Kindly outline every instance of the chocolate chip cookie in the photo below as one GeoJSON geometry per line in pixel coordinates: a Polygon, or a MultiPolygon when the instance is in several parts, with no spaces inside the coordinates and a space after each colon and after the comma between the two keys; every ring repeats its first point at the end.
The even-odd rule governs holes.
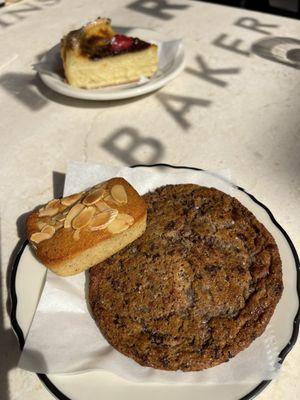
{"type": "Polygon", "coordinates": [[[165,370],[197,371],[225,362],[250,345],[252,341],[263,333],[281,296],[283,288],[280,256],[274,239],[264,226],[236,199],[218,190],[191,184],[181,184],[161,187],[143,196],[149,208],[146,232],[134,242],[104,262],[90,269],[89,301],[96,322],[102,333],[113,347],[142,365],[165,370]]]}

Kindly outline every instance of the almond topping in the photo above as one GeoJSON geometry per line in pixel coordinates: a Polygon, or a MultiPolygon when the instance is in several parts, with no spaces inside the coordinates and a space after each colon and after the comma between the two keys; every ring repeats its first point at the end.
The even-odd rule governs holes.
{"type": "Polygon", "coordinates": [[[54,227],[56,231],[63,227],[64,225],[63,221],[59,221],[55,223],[54,226],[54,227]]]}
{"type": "Polygon", "coordinates": [[[99,189],[92,190],[92,191],[88,193],[86,197],[84,198],[83,203],[84,204],[88,206],[92,205],[99,201],[103,196],[105,194],[105,190],[103,188],[99,188],[99,189]]]}
{"type": "Polygon", "coordinates": [[[103,199],[104,201],[109,203],[110,202],[114,203],[115,205],[116,203],[110,194],[106,194],[103,199]]]}
{"type": "Polygon", "coordinates": [[[83,193],[77,193],[79,194],[75,194],[62,198],[61,200],[61,204],[68,207],[72,205],[78,201],[81,198],[82,194],[83,193]]]}
{"type": "Polygon", "coordinates": [[[42,233],[46,233],[46,234],[50,235],[51,238],[55,233],[55,229],[54,226],[48,225],[47,225],[43,227],[41,231],[42,233]]]}
{"type": "Polygon", "coordinates": [[[75,229],[80,229],[88,225],[93,217],[95,213],[95,208],[93,207],[86,207],[73,219],[72,223],[72,227],[75,229]]]}
{"type": "Polygon", "coordinates": [[[77,204],[76,204],[72,207],[67,215],[65,220],[64,223],[64,228],[71,228],[71,223],[74,218],[85,208],[83,204],[79,203],[77,204]]]}
{"type": "Polygon", "coordinates": [[[127,194],[123,186],[119,184],[117,184],[113,186],[111,190],[111,195],[113,199],[119,203],[124,204],[128,203],[127,202],[127,194]]]}
{"type": "Polygon", "coordinates": [[[129,225],[132,225],[134,223],[134,219],[131,215],[123,213],[121,214],[120,215],[120,219],[121,219],[126,223],[129,225]]]}
{"type": "Polygon", "coordinates": [[[100,212],[107,211],[105,210],[109,210],[112,208],[108,206],[107,203],[106,204],[103,200],[99,200],[98,202],[94,204],[100,212]]]}
{"type": "Polygon", "coordinates": [[[113,234],[116,234],[124,231],[129,228],[129,226],[133,224],[134,223],[134,219],[130,215],[120,213],[122,214],[118,214],[118,215],[114,220],[108,227],[108,231],[113,234]]]}
{"type": "Polygon", "coordinates": [[[68,211],[64,211],[63,213],[60,213],[55,216],[55,221],[63,222],[65,220],[68,213],[68,211]]]}
{"type": "Polygon", "coordinates": [[[80,238],[80,229],[79,229],[75,230],[75,231],[73,235],[73,239],[76,241],[78,241],[80,238]]]}
{"type": "Polygon", "coordinates": [[[59,208],[60,204],[60,200],[58,199],[54,199],[50,201],[46,204],[45,209],[58,208],[59,208]]]}
{"type": "Polygon", "coordinates": [[[48,234],[44,232],[35,232],[37,233],[33,233],[30,238],[31,241],[37,244],[43,241],[51,238],[51,235],[48,234]]]}
{"type": "Polygon", "coordinates": [[[118,211],[114,209],[107,209],[107,210],[95,216],[90,224],[90,229],[93,231],[101,230],[106,228],[117,216],[118,215],[118,211]]]}
{"type": "Polygon", "coordinates": [[[47,227],[47,223],[41,221],[37,221],[37,227],[39,230],[40,232],[46,225],[47,227]]]}
{"type": "Polygon", "coordinates": [[[58,208],[43,208],[39,210],[39,217],[51,216],[49,217],[51,217],[57,214],[59,210],[58,208]]]}

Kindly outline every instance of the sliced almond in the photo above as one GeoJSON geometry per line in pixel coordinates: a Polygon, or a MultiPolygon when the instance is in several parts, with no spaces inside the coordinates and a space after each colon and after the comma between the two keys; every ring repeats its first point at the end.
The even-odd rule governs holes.
{"type": "Polygon", "coordinates": [[[119,184],[117,184],[113,186],[111,190],[111,195],[114,200],[121,204],[126,204],[128,199],[127,198],[127,194],[123,185],[119,184]]]}
{"type": "Polygon", "coordinates": [[[134,219],[131,215],[124,213],[120,213],[122,214],[119,214],[120,219],[121,219],[126,223],[129,225],[132,225],[134,223],[134,219]]]}
{"type": "Polygon", "coordinates": [[[73,239],[76,241],[78,241],[80,238],[80,229],[76,229],[73,235],[73,239]]]}
{"type": "Polygon", "coordinates": [[[52,236],[44,232],[35,232],[37,233],[33,233],[30,238],[31,241],[37,244],[43,241],[51,238],[52,236]]]}
{"type": "Polygon", "coordinates": [[[43,227],[41,231],[42,233],[46,233],[46,234],[50,235],[51,238],[55,233],[55,227],[50,225],[47,225],[43,227]]]}
{"type": "Polygon", "coordinates": [[[94,204],[100,212],[107,211],[105,210],[110,210],[111,208],[109,205],[102,200],[99,200],[98,202],[94,204]]]}
{"type": "Polygon", "coordinates": [[[120,233],[128,229],[129,227],[130,226],[123,221],[116,218],[107,228],[110,233],[115,234],[120,233]]]}
{"type": "Polygon", "coordinates": [[[60,200],[58,199],[54,199],[50,201],[46,204],[45,209],[55,208],[59,208],[60,204],[60,200]]]}
{"type": "Polygon", "coordinates": [[[39,230],[40,232],[45,226],[49,225],[48,224],[42,221],[37,221],[37,227],[39,230]]]}
{"type": "Polygon", "coordinates": [[[85,208],[83,204],[79,203],[77,204],[76,204],[71,208],[66,217],[64,223],[64,228],[71,228],[71,224],[73,219],[85,208]]]}
{"type": "Polygon", "coordinates": [[[105,190],[103,188],[99,188],[89,192],[85,198],[83,200],[83,204],[87,205],[88,206],[92,205],[99,201],[104,195],[105,194],[105,190]]]}
{"type": "Polygon", "coordinates": [[[129,228],[129,226],[133,224],[134,220],[130,215],[120,213],[122,214],[118,214],[118,215],[114,220],[108,227],[108,231],[113,234],[121,233],[122,232],[129,228]]]}
{"type": "Polygon", "coordinates": [[[90,224],[90,229],[93,231],[101,230],[106,228],[117,216],[118,215],[118,211],[114,209],[109,209],[107,210],[102,212],[96,215],[93,219],[90,224]]]}
{"type": "Polygon", "coordinates": [[[55,221],[61,222],[65,222],[63,221],[65,220],[68,213],[68,211],[64,211],[63,213],[58,213],[55,217],[55,221]]]}
{"type": "Polygon", "coordinates": [[[75,194],[62,198],[61,200],[61,204],[68,207],[72,205],[78,201],[81,198],[82,194],[83,193],[77,193],[79,194],[75,194]]]}
{"type": "Polygon", "coordinates": [[[116,204],[116,203],[110,194],[106,194],[105,196],[104,194],[103,200],[108,203],[110,202],[114,204],[116,204]]]}
{"type": "Polygon", "coordinates": [[[42,217],[49,216],[51,217],[57,214],[59,210],[58,208],[43,208],[39,210],[39,216],[42,217]]]}
{"type": "Polygon", "coordinates": [[[62,221],[57,221],[56,223],[55,221],[54,227],[56,231],[60,229],[64,226],[64,222],[62,221]]]}
{"type": "Polygon", "coordinates": [[[95,209],[95,208],[91,206],[83,209],[72,221],[72,227],[75,229],[81,229],[89,224],[94,215],[96,210],[95,209]]]}

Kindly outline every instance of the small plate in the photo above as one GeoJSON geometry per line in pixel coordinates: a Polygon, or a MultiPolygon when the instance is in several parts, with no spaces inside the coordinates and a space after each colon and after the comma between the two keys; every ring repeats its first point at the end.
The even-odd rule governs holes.
{"type": "MultiPolygon", "coordinates": [[[[187,398],[191,400],[197,400],[201,398],[208,400],[249,400],[254,398],[269,384],[271,380],[259,381],[251,383],[210,385],[192,384],[173,384],[139,383],[127,381],[111,373],[99,370],[74,374],[37,374],[39,378],[45,385],[51,393],[61,400],[94,400],[101,392],[101,398],[109,400],[116,400],[120,398],[134,400],[152,400],[154,396],[158,400],[169,398],[176,400],[187,398]]],[[[300,266],[296,251],[288,235],[275,219],[270,210],[253,196],[240,187],[232,185],[232,194],[258,218],[270,232],[276,241],[282,259],[284,291],[272,318],[272,324],[276,341],[280,350],[278,358],[281,364],[297,340],[299,325],[300,266]]],[[[13,265],[10,290],[12,301],[11,322],[22,349],[44,285],[46,270],[42,265],[35,260],[25,241],[18,254],[13,265]]],[[[201,171],[200,169],[189,167],[179,167],[163,164],[146,166],[140,165],[134,167],[145,168],[164,168],[168,170],[175,168],[183,171],[189,169],[201,171]]],[[[223,178],[214,175],[212,186],[217,185],[223,178]]],[[[33,357],[40,357],[39,353],[31,355],[33,357]]]]}
{"type": "Polygon", "coordinates": [[[183,70],[185,63],[185,57],[183,44],[181,40],[166,40],[165,36],[154,31],[150,30],[134,28],[125,30],[127,36],[138,37],[144,40],[158,45],[158,55],[159,61],[158,66],[158,70],[151,79],[143,78],[138,82],[96,89],[86,89],[74,88],[65,81],[60,53],[60,48],[59,44],[53,47],[42,59],[40,63],[33,65],[34,69],[38,72],[43,82],[54,91],[67,96],[80,99],[91,100],[116,100],[134,97],[152,92],[162,87],[172,80],[183,70]]]}

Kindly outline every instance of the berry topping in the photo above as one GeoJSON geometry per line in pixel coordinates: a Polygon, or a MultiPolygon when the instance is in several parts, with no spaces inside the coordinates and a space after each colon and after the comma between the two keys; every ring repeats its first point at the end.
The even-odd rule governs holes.
{"type": "Polygon", "coordinates": [[[133,42],[133,38],[125,36],[126,35],[116,35],[112,38],[111,42],[112,50],[115,52],[117,52],[129,49],[132,46],[133,42]]]}

